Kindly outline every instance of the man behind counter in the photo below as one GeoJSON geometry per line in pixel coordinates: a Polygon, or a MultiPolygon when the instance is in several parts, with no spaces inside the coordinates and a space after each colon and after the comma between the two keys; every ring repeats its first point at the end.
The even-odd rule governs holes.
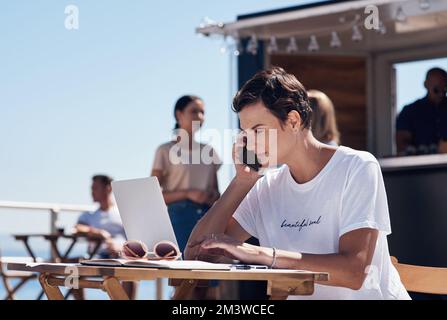
{"type": "Polygon", "coordinates": [[[396,125],[396,138],[397,150],[399,155],[429,154],[433,153],[445,152],[445,147],[447,143],[447,101],[446,97],[447,85],[447,72],[440,68],[432,68],[427,73],[424,85],[427,90],[427,95],[423,98],[416,101],[404,107],[397,118],[396,125]]]}

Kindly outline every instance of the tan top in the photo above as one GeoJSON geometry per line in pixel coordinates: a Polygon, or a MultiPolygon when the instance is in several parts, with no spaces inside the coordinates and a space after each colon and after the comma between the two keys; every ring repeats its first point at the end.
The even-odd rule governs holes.
{"type": "Polygon", "coordinates": [[[210,145],[194,143],[191,151],[180,144],[172,141],[159,146],[156,152],[153,165],[153,170],[161,170],[163,178],[161,185],[163,191],[175,191],[187,189],[198,189],[204,191],[211,191],[217,183],[216,174],[221,165],[221,161],[214,149],[210,145]]]}

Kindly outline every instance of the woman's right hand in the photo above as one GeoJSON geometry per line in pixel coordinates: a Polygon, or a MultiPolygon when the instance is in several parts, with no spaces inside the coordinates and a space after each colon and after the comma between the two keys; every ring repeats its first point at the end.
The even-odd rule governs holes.
{"type": "Polygon", "coordinates": [[[243,148],[245,144],[243,140],[243,134],[239,134],[236,141],[233,145],[233,150],[232,155],[235,166],[236,172],[236,178],[237,182],[250,184],[254,185],[259,178],[263,176],[258,172],[248,166],[244,164],[241,157],[243,148]]]}

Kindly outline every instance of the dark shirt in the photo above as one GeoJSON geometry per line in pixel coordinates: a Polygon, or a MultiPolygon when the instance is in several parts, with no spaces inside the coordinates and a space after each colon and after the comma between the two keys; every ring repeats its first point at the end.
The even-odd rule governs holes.
{"type": "Polygon", "coordinates": [[[440,140],[447,140],[447,98],[440,105],[436,106],[425,97],[416,101],[415,102],[404,107],[397,118],[396,125],[396,130],[403,130],[411,132],[413,141],[412,142],[412,146],[416,149],[415,153],[435,153],[440,140]]]}

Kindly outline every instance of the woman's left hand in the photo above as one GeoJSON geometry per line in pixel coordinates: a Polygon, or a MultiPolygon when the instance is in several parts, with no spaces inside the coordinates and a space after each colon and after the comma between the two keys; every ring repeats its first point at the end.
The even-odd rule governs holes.
{"type": "Polygon", "coordinates": [[[248,244],[239,241],[224,234],[212,234],[204,237],[200,240],[198,242],[190,244],[190,247],[199,246],[198,257],[210,255],[215,256],[224,256],[231,259],[238,260],[244,263],[263,264],[267,264],[268,257],[262,249],[261,247],[248,244]]]}

